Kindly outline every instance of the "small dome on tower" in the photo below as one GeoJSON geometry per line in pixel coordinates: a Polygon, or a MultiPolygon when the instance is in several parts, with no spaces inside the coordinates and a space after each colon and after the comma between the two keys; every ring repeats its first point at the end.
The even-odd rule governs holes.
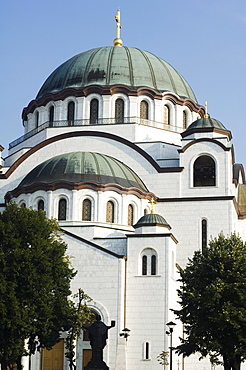
{"type": "Polygon", "coordinates": [[[167,222],[161,215],[153,213],[151,213],[141,217],[138,221],[133,227],[136,229],[143,226],[158,226],[167,227],[170,231],[171,227],[167,222]]]}

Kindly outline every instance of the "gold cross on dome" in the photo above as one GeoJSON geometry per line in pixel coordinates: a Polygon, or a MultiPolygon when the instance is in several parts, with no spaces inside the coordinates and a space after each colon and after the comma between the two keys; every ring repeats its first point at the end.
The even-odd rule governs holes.
{"type": "Polygon", "coordinates": [[[208,103],[209,102],[205,101],[205,116],[203,117],[208,118],[209,117],[208,114],[208,103]]]}
{"type": "Polygon", "coordinates": [[[117,13],[115,17],[116,23],[116,39],[114,41],[114,46],[122,46],[123,44],[122,40],[120,38],[120,30],[122,27],[120,20],[120,8],[119,10],[118,8],[117,13]]]}
{"type": "Polygon", "coordinates": [[[152,214],[156,213],[154,211],[155,204],[158,203],[154,200],[153,196],[149,202],[148,202],[151,206],[151,214],[152,214]]]}

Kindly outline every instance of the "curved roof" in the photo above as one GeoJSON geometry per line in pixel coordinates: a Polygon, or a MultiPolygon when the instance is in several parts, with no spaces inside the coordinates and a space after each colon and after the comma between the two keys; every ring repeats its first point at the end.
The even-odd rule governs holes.
{"type": "Polygon", "coordinates": [[[133,88],[148,87],[162,92],[167,91],[173,92],[182,97],[189,98],[196,102],[196,98],[191,88],[184,78],[169,64],[151,53],[136,48],[112,46],[113,47],[102,47],[89,50],[79,54],[66,61],[55,70],[46,80],[37,95],[36,99],[40,98],[46,94],[59,92],[67,88],[80,88],[92,85],[108,86],[113,85],[120,84],[129,86],[133,88]]]}
{"type": "Polygon", "coordinates": [[[167,222],[161,215],[153,213],[152,213],[142,216],[134,226],[134,228],[137,228],[143,226],[164,226],[169,228],[169,229],[171,228],[169,224],[167,222]]]}
{"type": "Polygon", "coordinates": [[[31,171],[22,181],[18,187],[27,187],[36,183],[49,184],[53,184],[58,182],[75,183],[88,182],[100,184],[116,184],[126,188],[137,188],[144,192],[148,191],[147,189],[141,180],[131,169],[121,162],[113,158],[103,154],[88,152],[72,152],[54,157],[40,164],[31,171]]]}
{"type": "Polygon", "coordinates": [[[207,128],[214,128],[222,130],[227,130],[223,124],[219,121],[213,118],[208,117],[204,117],[195,121],[188,127],[186,131],[189,131],[194,129],[207,128]]]}

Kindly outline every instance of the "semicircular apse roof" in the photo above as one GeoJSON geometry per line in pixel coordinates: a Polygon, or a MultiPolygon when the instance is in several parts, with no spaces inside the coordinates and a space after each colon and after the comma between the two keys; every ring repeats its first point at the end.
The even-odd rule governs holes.
{"type": "Polygon", "coordinates": [[[90,152],[72,152],[54,157],[40,164],[31,171],[22,181],[19,185],[19,188],[25,188],[37,184],[41,184],[68,183],[72,184],[76,183],[87,182],[105,185],[108,184],[116,184],[126,188],[136,188],[144,192],[149,192],[141,180],[131,169],[121,162],[109,156],[102,154],[90,152]]]}
{"type": "Polygon", "coordinates": [[[36,99],[40,98],[46,94],[59,92],[67,88],[82,88],[91,85],[109,86],[119,84],[126,85],[133,88],[146,87],[152,88],[161,92],[168,91],[173,92],[182,97],[189,98],[196,102],[196,98],[191,88],[184,78],[169,64],[165,61],[151,53],[136,48],[112,46],[110,47],[102,47],[89,50],[79,54],[66,61],[55,70],[46,80],[37,95],[36,99]]]}

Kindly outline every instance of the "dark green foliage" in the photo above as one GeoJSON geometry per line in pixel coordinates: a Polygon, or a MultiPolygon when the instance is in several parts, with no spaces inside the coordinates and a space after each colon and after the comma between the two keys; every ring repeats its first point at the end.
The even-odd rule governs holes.
{"type": "Polygon", "coordinates": [[[58,341],[60,331],[68,329],[71,325],[73,313],[68,297],[70,293],[70,282],[75,273],[65,255],[67,247],[59,235],[59,227],[56,221],[46,218],[44,211],[37,211],[22,207],[19,207],[12,202],[0,216],[0,277],[1,281],[0,288],[0,355],[3,370],[10,364],[17,363],[20,357],[43,347],[50,348],[58,341]],[[28,347],[24,349],[24,343],[27,339],[28,347]]]}
{"type": "Polygon", "coordinates": [[[238,235],[234,234],[227,238],[221,234],[209,243],[209,247],[202,253],[198,251],[189,262],[186,268],[180,271],[182,288],[178,292],[182,309],[174,311],[177,316],[185,325],[185,340],[181,339],[182,343],[178,348],[178,352],[188,356],[193,353],[200,352],[202,356],[210,355],[210,359],[215,363],[218,362],[218,357],[222,356],[225,369],[240,369],[240,364],[246,357],[246,245],[238,235]]]}
{"type": "Polygon", "coordinates": [[[76,341],[82,333],[82,329],[83,325],[90,321],[92,317],[92,313],[91,309],[86,304],[92,300],[88,295],[86,295],[82,289],[79,289],[79,293],[73,298],[78,298],[78,303],[76,306],[73,302],[72,306],[74,311],[73,319],[71,327],[68,331],[65,343],[66,351],[65,355],[68,360],[70,370],[76,370],[75,359],[75,345],[76,341]]]}

